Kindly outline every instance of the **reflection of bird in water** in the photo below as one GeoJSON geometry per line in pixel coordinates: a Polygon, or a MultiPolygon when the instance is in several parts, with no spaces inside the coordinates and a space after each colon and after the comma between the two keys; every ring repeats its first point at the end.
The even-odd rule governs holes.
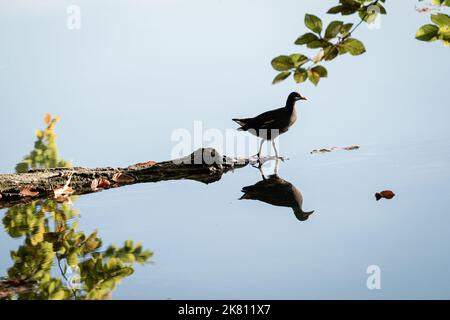
{"type": "Polygon", "coordinates": [[[295,103],[300,100],[308,100],[297,92],[292,92],[287,99],[285,107],[265,112],[253,118],[236,119],[231,119],[241,126],[238,130],[243,131],[248,131],[252,134],[262,138],[262,139],[257,156],[260,158],[262,146],[265,141],[271,141],[278,159],[278,152],[275,146],[274,139],[280,135],[288,131],[291,126],[297,121],[297,114],[295,108],[295,103]]]}
{"type": "Polygon", "coordinates": [[[268,203],[275,206],[291,207],[297,219],[304,222],[315,211],[306,212],[302,210],[303,197],[299,190],[289,182],[280,178],[279,176],[275,174],[263,179],[255,184],[250,186],[243,187],[242,191],[244,194],[239,200],[246,199],[257,200],[268,203]]]}

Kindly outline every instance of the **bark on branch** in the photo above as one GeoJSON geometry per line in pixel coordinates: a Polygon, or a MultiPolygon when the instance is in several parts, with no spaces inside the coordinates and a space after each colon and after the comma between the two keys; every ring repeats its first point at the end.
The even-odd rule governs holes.
{"type": "Polygon", "coordinates": [[[105,189],[140,183],[188,179],[208,184],[220,180],[223,174],[236,168],[240,168],[248,164],[247,160],[237,160],[222,156],[213,148],[202,148],[197,150],[190,155],[179,159],[165,161],[153,164],[145,164],[133,165],[126,168],[83,168],[79,167],[69,168],[59,168],[32,170],[27,173],[17,174],[0,174],[0,208],[10,206],[22,202],[26,202],[40,198],[55,198],[64,187],[73,189],[74,194],[78,195],[96,192],[105,189]],[[99,180],[101,187],[96,188],[95,185],[99,180]],[[28,194],[36,194],[31,196],[28,194]]]}

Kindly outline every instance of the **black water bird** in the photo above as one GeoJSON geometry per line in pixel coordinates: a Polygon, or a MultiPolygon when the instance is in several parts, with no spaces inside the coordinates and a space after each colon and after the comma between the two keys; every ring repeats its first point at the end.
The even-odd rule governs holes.
{"type": "Polygon", "coordinates": [[[288,131],[290,127],[294,124],[297,119],[297,114],[295,108],[295,103],[300,100],[308,100],[297,92],[293,92],[288,95],[285,107],[265,112],[253,118],[236,119],[238,118],[231,119],[241,126],[238,130],[243,131],[248,131],[252,134],[262,138],[262,139],[257,156],[260,158],[262,146],[265,141],[271,141],[277,157],[278,157],[278,152],[275,146],[274,139],[280,135],[288,131]]]}
{"type": "Polygon", "coordinates": [[[306,221],[314,211],[305,212],[302,208],[303,202],[303,196],[299,190],[289,182],[279,177],[279,176],[275,174],[265,178],[263,175],[263,180],[258,182],[254,185],[243,187],[241,191],[245,194],[239,200],[248,199],[261,201],[275,206],[288,207],[292,208],[295,216],[299,221],[306,221]]]}

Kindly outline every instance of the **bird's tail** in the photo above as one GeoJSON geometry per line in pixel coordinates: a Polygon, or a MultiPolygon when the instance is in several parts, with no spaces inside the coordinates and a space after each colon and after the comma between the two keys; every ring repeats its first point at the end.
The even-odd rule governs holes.
{"type": "Polygon", "coordinates": [[[235,119],[231,119],[235,122],[241,126],[241,127],[236,130],[242,131],[243,130],[245,130],[243,128],[247,123],[246,119],[241,119],[233,118],[235,119]]]}
{"type": "Polygon", "coordinates": [[[299,208],[300,209],[294,209],[294,213],[296,217],[299,221],[306,221],[309,217],[309,216],[315,212],[314,210],[312,211],[306,211],[306,212],[299,208]]]}

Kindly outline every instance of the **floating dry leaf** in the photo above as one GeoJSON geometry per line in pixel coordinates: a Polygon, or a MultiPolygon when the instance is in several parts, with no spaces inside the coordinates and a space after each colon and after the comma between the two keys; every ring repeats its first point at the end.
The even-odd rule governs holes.
{"type": "Polygon", "coordinates": [[[393,191],[389,190],[385,190],[380,192],[379,192],[375,194],[375,197],[377,201],[378,201],[383,198],[386,199],[392,199],[395,195],[395,193],[393,191]]]}
{"type": "Polygon", "coordinates": [[[22,186],[20,189],[20,196],[25,197],[36,197],[40,194],[39,193],[38,191],[33,191],[31,190],[35,188],[34,187],[30,185],[25,185],[27,186],[22,186]]]}
{"type": "Polygon", "coordinates": [[[361,147],[357,145],[352,145],[351,146],[343,147],[342,149],[347,151],[356,150],[357,150],[361,147]]]}
{"type": "Polygon", "coordinates": [[[315,149],[309,153],[314,154],[318,154],[327,153],[331,152],[335,150],[344,150],[349,151],[361,149],[359,145],[349,145],[351,146],[339,147],[325,148],[319,149],[315,149]]]}
{"type": "Polygon", "coordinates": [[[309,153],[312,153],[310,154],[324,153],[331,152],[331,150],[323,148],[324,149],[315,149],[309,153]]]}
{"type": "Polygon", "coordinates": [[[132,177],[126,174],[122,173],[116,173],[112,178],[113,181],[119,183],[130,183],[135,181],[136,180],[132,177]]]}
{"type": "Polygon", "coordinates": [[[314,149],[312,152],[311,150],[311,154],[314,154],[327,153],[331,152],[337,148],[335,147],[331,147],[333,148],[326,148],[318,149],[314,149]]]}

